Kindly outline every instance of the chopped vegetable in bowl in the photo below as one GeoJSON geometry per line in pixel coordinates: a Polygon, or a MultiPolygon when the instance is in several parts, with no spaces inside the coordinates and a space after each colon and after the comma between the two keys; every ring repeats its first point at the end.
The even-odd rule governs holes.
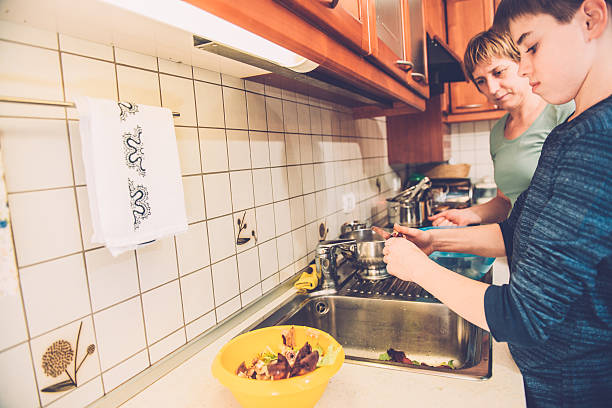
{"type": "Polygon", "coordinates": [[[313,371],[318,367],[334,364],[338,351],[330,344],[325,352],[318,343],[314,348],[307,342],[300,348],[297,347],[295,340],[295,330],[292,326],[291,328],[282,332],[282,343],[280,351],[276,352],[269,346],[263,351],[253,358],[249,365],[244,360],[237,369],[236,374],[240,377],[261,380],[279,380],[289,378],[306,374],[313,371]]]}

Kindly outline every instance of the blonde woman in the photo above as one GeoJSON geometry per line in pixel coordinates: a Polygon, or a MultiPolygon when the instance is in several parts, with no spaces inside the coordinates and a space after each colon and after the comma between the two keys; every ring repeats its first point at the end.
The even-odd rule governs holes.
{"type": "Polygon", "coordinates": [[[506,219],[511,208],[518,197],[529,185],[538,162],[543,144],[549,132],[559,124],[564,122],[574,111],[575,107],[573,101],[558,106],[549,104],[532,91],[528,78],[518,75],[520,53],[509,35],[489,30],[478,34],[471,39],[465,51],[464,64],[470,79],[482,94],[491,102],[507,112],[494,126],[490,134],[490,153],[493,161],[495,181],[498,187],[497,196],[486,203],[459,210],[455,209],[441,212],[430,218],[435,226],[479,224],[500,222],[506,219]]]}

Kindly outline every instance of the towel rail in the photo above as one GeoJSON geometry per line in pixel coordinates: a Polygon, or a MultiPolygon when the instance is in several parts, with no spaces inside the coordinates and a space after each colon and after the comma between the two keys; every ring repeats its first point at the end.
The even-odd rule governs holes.
{"type": "MultiPolygon", "coordinates": [[[[75,108],[75,102],[57,101],[46,100],[38,99],[32,99],[28,98],[14,97],[0,96],[0,102],[16,103],[29,104],[40,105],[55,106],[64,107],[68,107],[75,108]]],[[[180,112],[172,112],[173,117],[180,117],[180,112]]]]}

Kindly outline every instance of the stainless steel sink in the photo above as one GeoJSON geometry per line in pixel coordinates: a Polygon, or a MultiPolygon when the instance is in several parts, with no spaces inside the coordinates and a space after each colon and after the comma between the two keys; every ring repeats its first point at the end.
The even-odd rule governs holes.
{"type": "Polygon", "coordinates": [[[347,362],[403,370],[413,370],[424,373],[469,379],[488,379],[491,375],[491,342],[489,333],[471,324],[437,301],[414,301],[333,295],[312,296],[304,294],[297,294],[245,331],[265,327],[284,324],[303,325],[318,328],[331,334],[344,346],[347,362]],[[415,366],[379,360],[379,355],[389,348],[404,351],[407,357],[434,366],[452,359],[456,368],[415,366]]]}

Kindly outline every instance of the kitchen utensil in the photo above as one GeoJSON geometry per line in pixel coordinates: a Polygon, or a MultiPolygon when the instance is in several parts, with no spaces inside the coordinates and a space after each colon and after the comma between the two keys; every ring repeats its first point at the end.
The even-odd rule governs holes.
{"type": "Polygon", "coordinates": [[[377,280],[386,278],[390,276],[386,270],[386,264],[383,259],[384,258],[383,251],[385,244],[385,238],[371,229],[362,229],[349,232],[340,237],[344,239],[353,239],[357,242],[355,253],[352,260],[360,270],[360,273],[364,279],[377,280]]]}
{"type": "Polygon", "coordinates": [[[389,224],[393,225],[396,223],[404,226],[415,227],[419,227],[425,225],[432,212],[432,202],[430,190],[431,182],[429,178],[424,177],[418,184],[387,200],[387,211],[389,224]]]}
{"type": "Polygon", "coordinates": [[[275,381],[254,380],[237,376],[235,371],[243,361],[248,361],[269,347],[275,351],[279,351],[282,344],[282,332],[293,326],[273,326],[252,331],[239,335],[224,345],[216,356],[212,366],[212,375],[231,391],[242,407],[281,408],[312,408],[321,397],[330,379],[341,367],[344,361],[345,355],[341,345],[329,334],[318,329],[302,326],[294,326],[296,344],[303,346],[307,340],[314,348],[318,343],[325,351],[330,345],[339,351],[333,365],[319,367],[307,374],[275,381]]]}
{"type": "Polygon", "coordinates": [[[352,231],[360,229],[366,229],[367,227],[366,223],[362,223],[357,220],[352,221],[354,222],[348,223],[350,222],[345,222],[341,227],[341,235],[345,234],[352,231]]]}
{"type": "Polygon", "coordinates": [[[416,196],[424,190],[430,187],[431,187],[431,182],[429,178],[427,177],[422,178],[419,182],[410,193],[406,195],[403,199],[405,201],[409,201],[413,200],[416,196]]]}
{"type": "Polygon", "coordinates": [[[425,190],[413,200],[400,202],[387,200],[387,208],[388,222],[392,225],[396,223],[403,226],[414,227],[420,227],[424,225],[428,222],[428,218],[432,213],[433,204],[429,190],[425,190]]]}

